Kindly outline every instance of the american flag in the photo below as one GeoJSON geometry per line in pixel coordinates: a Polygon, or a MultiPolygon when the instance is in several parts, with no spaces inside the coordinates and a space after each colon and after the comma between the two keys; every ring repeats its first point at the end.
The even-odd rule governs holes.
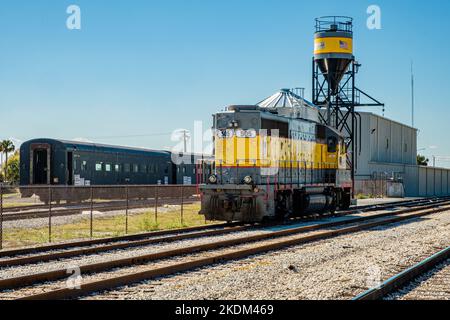
{"type": "Polygon", "coordinates": [[[339,40],[341,41],[339,41],[340,47],[342,49],[344,49],[348,50],[349,48],[348,43],[344,41],[339,40]]]}

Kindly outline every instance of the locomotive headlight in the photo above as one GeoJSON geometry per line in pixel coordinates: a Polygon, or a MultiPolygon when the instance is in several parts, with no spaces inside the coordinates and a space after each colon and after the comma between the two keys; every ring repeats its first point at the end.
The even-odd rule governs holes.
{"type": "Polygon", "coordinates": [[[243,181],[244,181],[244,183],[249,185],[252,184],[253,180],[251,176],[246,176],[243,181]]]}
{"type": "Polygon", "coordinates": [[[217,179],[216,175],[210,175],[208,181],[209,179],[209,182],[213,184],[217,183],[217,179]]]}

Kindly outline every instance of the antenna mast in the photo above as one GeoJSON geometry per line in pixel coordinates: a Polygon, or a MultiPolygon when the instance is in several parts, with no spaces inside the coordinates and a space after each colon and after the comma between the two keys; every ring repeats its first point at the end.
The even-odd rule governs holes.
{"type": "Polygon", "coordinates": [[[411,114],[412,122],[412,126],[413,128],[415,124],[414,117],[415,105],[414,88],[414,80],[413,65],[413,61],[411,61],[411,114]]]}

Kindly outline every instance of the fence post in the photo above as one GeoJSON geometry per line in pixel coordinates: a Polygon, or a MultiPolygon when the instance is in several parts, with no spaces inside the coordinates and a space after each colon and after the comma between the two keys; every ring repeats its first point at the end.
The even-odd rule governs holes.
{"type": "Polygon", "coordinates": [[[52,233],[51,227],[52,223],[52,189],[51,184],[48,189],[49,201],[49,230],[48,228],[49,236],[49,243],[53,242],[52,241],[51,233],[52,233]]]}
{"type": "Polygon", "coordinates": [[[182,226],[184,221],[183,217],[184,201],[184,185],[182,185],[181,188],[181,224],[182,226]]]}
{"type": "Polygon", "coordinates": [[[0,250],[4,249],[3,248],[3,186],[0,182],[0,250]]]}
{"type": "Polygon", "coordinates": [[[126,209],[125,226],[125,234],[128,234],[128,219],[129,203],[129,187],[127,184],[126,189],[126,209]]]}
{"type": "Polygon", "coordinates": [[[158,222],[158,196],[159,198],[158,189],[158,185],[156,185],[155,188],[155,224],[159,223],[158,222]]]}
{"type": "Polygon", "coordinates": [[[93,203],[94,195],[93,188],[91,185],[90,190],[90,237],[92,240],[93,236],[93,203]]]}

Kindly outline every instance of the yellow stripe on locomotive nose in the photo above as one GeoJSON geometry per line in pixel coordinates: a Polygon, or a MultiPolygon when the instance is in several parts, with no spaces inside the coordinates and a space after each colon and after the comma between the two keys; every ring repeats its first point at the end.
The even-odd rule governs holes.
{"type": "Polygon", "coordinates": [[[322,38],[316,38],[314,42],[314,55],[323,54],[330,54],[334,53],[345,54],[353,54],[353,39],[349,38],[339,37],[326,37],[322,38]]]}

